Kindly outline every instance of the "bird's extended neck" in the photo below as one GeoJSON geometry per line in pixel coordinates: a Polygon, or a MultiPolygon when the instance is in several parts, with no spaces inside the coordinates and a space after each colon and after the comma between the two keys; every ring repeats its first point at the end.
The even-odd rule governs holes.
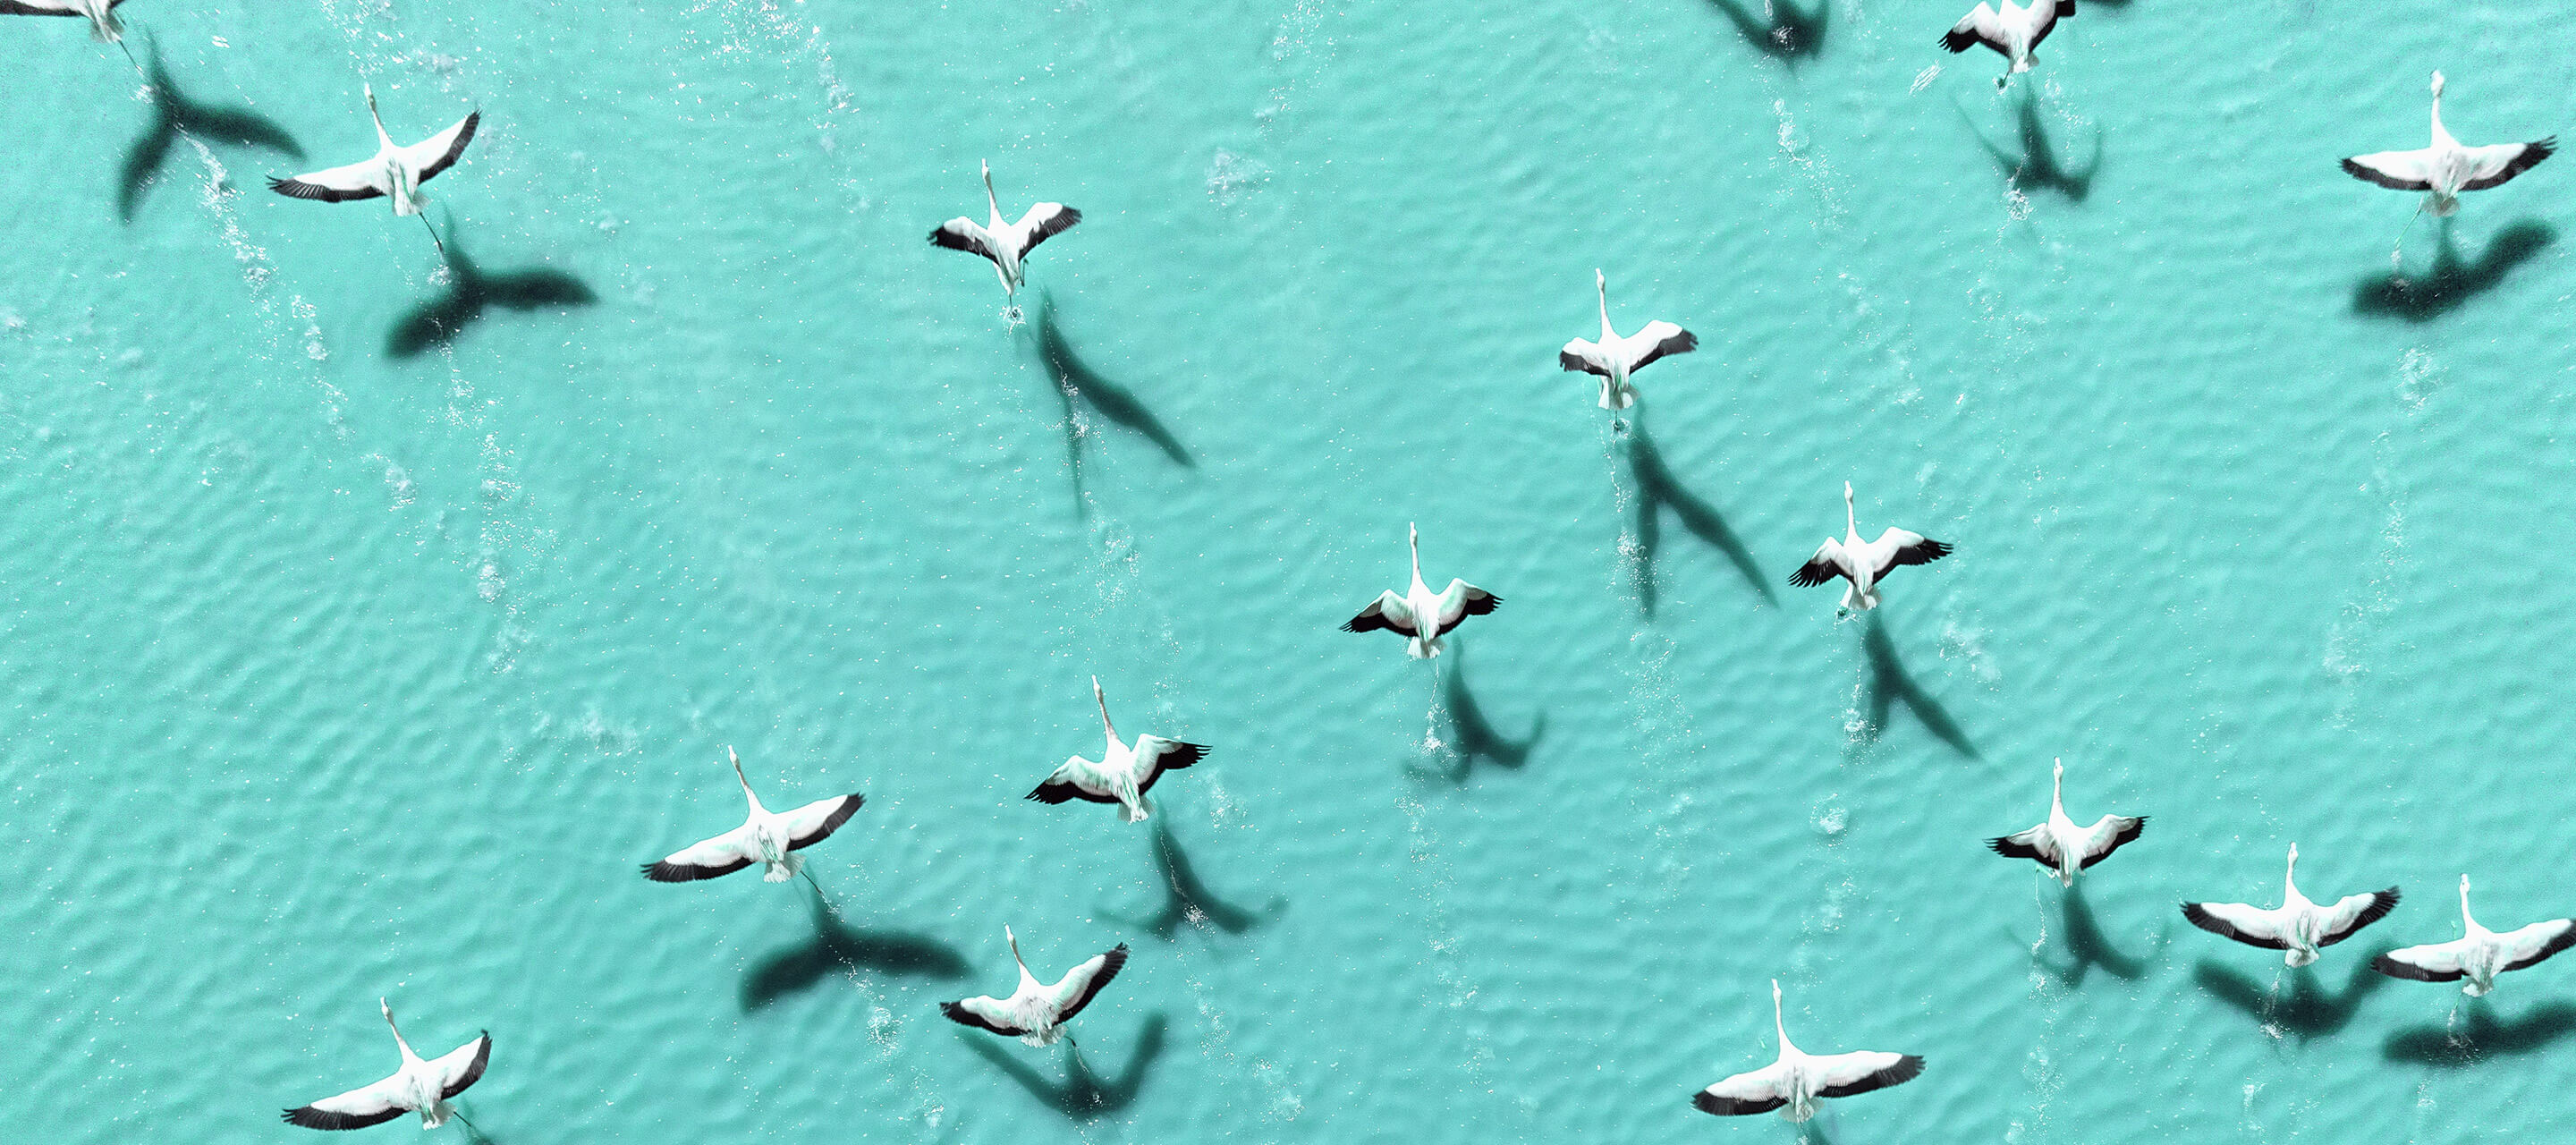
{"type": "Polygon", "coordinates": [[[1105,695],[1096,675],[1092,679],[1092,685],[1107,739],[1114,748],[1120,741],[1105,705],[1105,695]]]}
{"type": "Polygon", "coordinates": [[[1606,277],[1596,268],[1596,286],[1599,298],[1599,306],[1602,340],[1606,342],[1616,337],[1615,331],[1607,311],[1606,298],[1606,277]]]}
{"type": "Polygon", "coordinates": [[[2063,771],[2062,758],[2053,764],[2052,816],[2064,818],[2064,811],[2062,801],[2062,783],[2063,771]]]}
{"type": "Polygon", "coordinates": [[[1417,591],[1427,588],[1420,569],[1418,543],[1418,530],[1410,523],[1408,529],[1408,540],[1411,553],[1412,586],[1417,591]]]}
{"type": "Polygon", "coordinates": [[[395,1037],[402,1056],[406,1063],[415,1062],[420,1060],[400,1032],[390,1011],[389,1003],[380,997],[380,1009],[395,1037]]]}
{"type": "Polygon", "coordinates": [[[2437,70],[2433,75],[2431,86],[2430,128],[2432,139],[2436,145],[2456,145],[2456,141],[2450,135],[2443,124],[2440,112],[2440,102],[2444,85],[2443,75],[2437,70]]]}
{"type": "Polygon", "coordinates": [[[994,191],[990,175],[989,161],[982,164],[982,180],[987,192],[990,218],[995,227],[1001,226],[1004,220],[998,206],[998,200],[994,191]]]}
{"type": "Polygon", "coordinates": [[[752,812],[755,816],[766,811],[749,784],[744,770],[734,749],[728,745],[728,756],[752,812]]]}
{"type": "Polygon", "coordinates": [[[2285,903],[2300,896],[2295,884],[2295,868],[2298,855],[2298,850],[2294,842],[2289,848],[2285,878],[2285,903]]]}
{"type": "Polygon", "coordinates": [[[1798,1052],[1786,1034],[1781,990],[1777,980],[1772,980],[1772,989],[1775,1011],[1775,1030],[1781,1057],[1786,1058],[1798,1052]]]}
{"type": "Polygon", "coordinates": [[[1856,520],[1856,510],[1854,504],[1854,494],[1850,482],[1845,482],[1845,491],[1847,518],[1847,534],[1855,543],[1858,539],[1856,520]]]}
{"type": "Polygon", "coordinates": [[[2469,903],[2470,879],[2464,874],[2459,883],[2459,899],[2466,933],[2475,934],[2481,929],[2471,913],[2469,903]]]}
{"type": "Polygon", "coordinates": [[[1035,985],[1039,983],[1028,969],[1017,945],[1015,934],[1006,926],[1006,940],[1012,952],[1023,986],[1035,985]]]}
{"type": "Polygon", "coordinates": [[[371,84],[364,86],[365,99],[382,148],[389,150],[395,146],[381,121],[371,84]]]}

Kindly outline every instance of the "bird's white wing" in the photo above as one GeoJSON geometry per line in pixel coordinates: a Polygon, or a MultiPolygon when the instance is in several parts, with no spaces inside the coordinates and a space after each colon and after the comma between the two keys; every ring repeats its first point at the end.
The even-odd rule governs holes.
{"type": "Polygon", "coordinates": [[[2029,47],[2035,49],[2047,38],[2060,18],[2074,15],[2074,0],[2035,0],[2026,11],[2025,18],[2030,21],[2029,47]]]}
{"type": "Polygon", "coordinates": [[[490,1055],[491,1043],[488,1031],[484,1031],[474,1040],[429,1063],[438,1081],[442,1099],[452,1098],[469,1088],[483,1075],[490,1055]]]}
{"type": "Polygon", "coordinates": [[[2556,140],[2552,137],[2527,143],[2502,144],[2468,148],[2473,164],[2469,179],[2463,183],[2463,190],[2483,190],[2502,184],[2547,158],[2554,150],[2556,140]]]}
{"type": "Polygon", "coordinates": [[[1672,323],[1658,320],[1650,322],[1636,334],[1623,338],[1623,350],[1630,358],[1629,370],[1633,372],[1667,355],[1690,352],[1696,349],[1697,339],[1694,335],[1672,323]]]}
{"type": "Polygon", "coordinates": [[[2328,911],[2317,940],[2318,947],[2332,945],[2382,918],[2392,910],[2401,898],[2398,888],[2392,887],[2382,891],[2350,895],[2337,901],[2328,911]]]}
{"type": "Polygon", "coordinates": [[[453,165],[473,138],[479,124],[478,110],[423,142],[398,149],[404,160],[417,174],[418,179],[425,182],[453,165]]]}
{"type": "Polygon", "coordinates": [[[1607,377],[1612,375],[1613,371],[1610,360],[1602,347],[1589,340],[1577,338],[1569,341],[1560,351],[1560,365],[1565,370],[1591,373],[1607,377]]]}
{"type": "Polygon", "coordinates": [[[1070,1021],[1116,976],[1128,959],[1128,947],[1122,943],[1113,949],[1087,960],[1068,971],[1059,981],[1049,988],[1048,999],[1056,1014],[1057,1023],[1070,1021]]]}
{"type": "Polygon", "coordinates": [[[1019,253],[1024,255],[1038,244],[1080,222],[1083,216],[1080,211],[1059,203],[1043,202],[1035,205],[1023,215],[1014,228],[1021,235],[1019,253]]]}
{"type": "Polygon", "coordinates": [[[2417,191],[2431,190],[2431,148],[2405,151],[2387,151],[2350,157],[2340,161],[2343,169],[2356,177],[2390,189],[2417,191]]]}
{"type": "Polygon", "coordinates": [[[361,162],[312,172],[288,178],[271,178],[270,187],[278,193],[301,199],[331,202],[353,201],[383,196],[390,192],[385,164],[376,157],[361,162]]]}
{"type": "Polygon", "coordinates": [[[1780,1062],[1768,1066],[1731,1076],[1711,1085],[1694,1095],[1693,1105],[1704,1112],[1723,1116],[1756,1114],[1778,1109],[1787,1103],[1787,1071],[1780,1062]]]}
{"type": "Polygon", "coordinates": [[[1943,37],[1943,46],[1953,53],[1960,53],[1981,42],[2001,52],[2006,39],[2000,16],[1991,5],[1982,1],[1943,37]]]}
{"type": "Polygon", "coordinates": [[[756,841],[747,823],[721,835],[698,842],[659,861],[644,866],[645,876],[654,881],[679,882],[709,879],[743,869],[759,859],[760,855],[756,841]]]}
{"type": "Polygon", "coordinates": [[[2472,946],[2467,939],[2391,950],[2373,959],[2370,966],[2379,972],[2393,977],[2432,982],[2454,981],[2463,977],[2472,946]]]}
{"type": "Polygon", "coordinates": [[[2239,903],[2184,903],[2182,909],[2187,919],[2200,928],[2246,944],[2273,949],[2288,949],[2286,917],[2282,912],[2239,903]]]}
{"type": "Polygon", "coordinates": [[[2503,970],[2518,970],[2540,962],[2576,944],[2576,920],[2558,919],[2528,925],[2500,935],[2506,954],[2503,970]]]}
{"type": "Polygon", "coordinates": [[[1417,621],[1406,601],[1391,590],[1384,591],[1374,602],[1342,627],[1342,631],[1358,633],[1384,629],[1395,631],[1407,636],[1417,636],[1417,621]]]}
{"type": "Polygon", "coordinates": [[[971,252],[999,262],[996,254],[997,246],[990,232],[972,220],[963,216],[946,221],[932,231],[929,238],[932,243],[945,248],[971,252]]]}
{"type": "Polygon", "coordinates": [[[1026,1034],[1027,1030],[1016,1025],[1009,1001],[986,996],[941,1003],[942,1014],[959,1024],[981,1028],[1005,1036],[1020,1036],[1026,1034]]]}
{"type": "Polygon", "coordinates": [[[1817,1057],[1822,1083],[1816,1094],[1822,1097],[1846,1097],[1910,1081],[1921,1073],[1924,1061],[1918,1056],[1876,1051],[1856,1051],[1841,1054],[1817,1057]]]}
{"type": "Polygon", "coordinates": [[[1189,767],[1203,758],[1208,750],[1205,746],[1148,734],[1139,736],[1134,746],[1132,758],[1139,771],[1138,788],[1140,792],[1149,791],[1164,771],[1189,767]]]}
{"type": "Polygon", "coordinates": [[[842,826],[865,802],[862,794],[853,793],[812,802],[779,816],[788,834],[790,850],[799,849],[821,842],[842,826]]]}
{"type": "Polygon", "coordinates": [[[1951,546],[1903,529],[1888,528],[1869,546],[1870,556],[1874,563],[1876,577],[1884,577],[1887,572],[1896,566],[1927,564],[1952,552],[1951,546]]]}
{"type": "Polygon", "coordinates": [[[1079,798],[1089,802],[1115,803],[1110,777],[1094,762],[1079,756],[1072,756],[1028,795],[1026,799],[1052,805],[1079,798]]]}
{"type": "Polygon", "coordinates": [[[2054,837],[2045,823],[2026,830],[1989,840],[1989,847],[1998,854],[2010,858],[2030,859],[2052,867],[2058,863],[2058,851],[2054,837]]]}
{"type": "Polygon", "coordinates": [[[2082,850],[2082,866],[2087,868],[2105,858],[2118,848],[2139,837],[2147,816],[2132,817],[2105,815],[2096,821],[2087,831],[2082,850]]]}
{"type": "Polygon", "coordinates": [[[369,1085],[317,1101],[301,1107],[284,1111],[283,1118],[286,1122],[304,1127],[325,1130],[349,1130],[363,1128],[392,1120],[408,1112],[410,1107],[400,1103],[399,1073],[369,1085]]]}
{"type": "Polygon", "coordinates": [[[1807,587],[1824,584],[1833,577],[1847,575],[1848,558],[1845,550],[1839,541],[1828,538],[1808,561],[1792,573],[1789,583],[1794,586],[1807,587]]]}
{"type": "Polygon", "coordinates": [[[0,14],[48,15],[53,16],[75,16],[83,14],[67,0],[0,0],[0,14]]]}
{"type": "Polygon", "coordinates": [[[1439,597],[1439,624],[1434,636],[1442,635],[1454,629],[1468,616],[1486,615],[1492,613],[1500,602],[1499,598],[1460,579],[1453,579],[1439,597]]]}

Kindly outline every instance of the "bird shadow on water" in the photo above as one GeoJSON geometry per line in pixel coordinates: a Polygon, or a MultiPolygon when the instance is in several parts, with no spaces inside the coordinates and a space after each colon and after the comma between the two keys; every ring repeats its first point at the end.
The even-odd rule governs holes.
{"type": "Polygon", "coordinates": [[[1764,10],[1760,18],[1738,0],[1709,0],[1746,41],[1763,53],[1793,66],[1804,59],[1821,53],[1829,25],[1832,0],[1815,0],[1812,10],[1803,10],[1784,0],[1751,0],[1764,10]]]}
{"type": "Polygon", "coordinates": [[[2009,152],[1987,139],[1962,106],[1959,114],[1967,120],[1980,145],[2003,172],[2009,185],[2018,190],[2043,189],[2058,193],[2073,203],[2086,199],[2103,164],[2105,133],[2096,128],[2090,161],[2079,171],[2067,166],[2048,137],[2039,109],[2039,98],[2034,91],[2021,100],[2018,114],[2019,156],[2009,152]]]}
{"type": "Polygon", "coordinates": [[[2355,958],[2343,988],[2330,992],[2324,987],[2312,966],[2286,970],[2289,989],[2284,997],[2278,978],[2269,989],[2257,980],[2215,960],[2204,959],[2195,966],[2194,976],[2200,988],[2256,1020],[2272,1037],[2290,1036],[2302,1042],[2336,1033],[2351,1022],[2367,998],[2391,980],[2369,968],[2368,962],[2379,950],[2355,958]]]}
{"type": "Polygon", "coordinates": [[[2498,1019],[2486,1002],[2466,1001],[2467,1018],[2459,1025],[2415,1027],[2392,1035],[2383,1046],[2383,1057],[2391,1061],[2446,1068],[2468,1067],[2498,1056],[2513,1056],[2537,1052],[2576,1032],[2576,1006],[2563,1002],[2543,1003],[2513,1019],[2498,1019]]]}
{"type": "Polygon", "coordinates": [[[2437,250],[2431,269],[2417,275],[2399,269],[2366,279],[2356,288],[2353,305],[2358,314],[2420,322],[2434,320],[2497,286],[2516,268],[2556,240],[2554,228],[2535,220],[2519,220],[2500,231],[2473,262],[2463,261],[2455,240],[2451,218],[2437,220],[2437,250]]]}
{"type": "Polygon", "coordinates": [[[1150,1068],[1163,1051],[1168,1022],[1162,1013],[1148,1016],[1136,1047],[1116,1077],[1103,1078],[1092,1069],[1078,1048],[1071,1049],[1066,1079],[1062,1082],[1050,1081],[986,1035],[962,1032],[958,1035],[970,1049],[1027,1091],[1032,1097],[1074,1121],[1085,1121],[1113,1113],[1133,1103],[1140,1093],[1150,1068]]]}
{"type": "Polygon", "coordinates": [[[1174,434],[1131,391],[1102,375],[1081,358],[1065,337],[1050,292],[1041,289],[1032,324],[1036,356],[1055,385],[1063,408],[1067,454],[1078,503],[1088,504],[1083,497],[1082,443],[1089,431],[1086,422],[1078,416],[1077,402],[1086,405],[1110,422],[1146,437],[1177,465],[1195,469],[1195,459],[1174,434]]]}
{"type": "Polygon", "coordinates": [[[2052,964],[2034,953],[2033,958],[2069,988],[2079,987],[2092,970],[2097,968],[2123,981],[2135,981],[2144,977],[2153,966],[2146,956],[2129,954],[2117,948],[2103,932],[2079,881],[2076,887],[2065,890],[2060,899],[2063,943],[2067,957],[2062,963],[2052,964]]]}
{"type": "Polygon", "coordinates": [[[1863,619],[1863,645],[1868,671],[1862,688],[1865,708],[1859,732],[1861,742],[1872,745],[1884,734],[1893,706],[1900,700],[1931,733],[1960,754],[1972,760],[1982,758],[1972,742],[1943,706],[1917,683],[1905,667],[1875,610],[1863,619]]]}
{"type": "Polygon", "coordinates": [[[1748,549],[1709,502],[1684,487],[1663,458],[1640,416],[1632,421],[1625,437],[1629,466],[1637,491],[1636,525],[1637,545],[1630,557],[1641,609],[1649,618],[1654,614],[1659,595],[1655,563],[1662,547],[1661,522],[1666,509],[1694,536],[1724,554],[1767,605],[1777,605],[1776,596],[1748,549]]]}
{"type": "Polygon", "coordinates": [[[759,1010],[790,994],[809,990],[839,972],[870,970],[891,974],[951,980],[966,978],[971,969],[960,951],[929,936],[896,931],[868,930],[850,926],[815,891],[807,891],[815,933],[800,944],[770,954],[758,964],[744,982],[741,1001],[744,1011],[759,1010]]]}
{"type": "Polygon", "coordinates": [[[412,358],[447,343],[494,307],[519,311],[586,306],[598,301],[595,293],[580,278],[549,266],[497,272],[487,271],[468,256],[451,217],[444,240],[447,281],[441,295],[414,308],[395,325],[388,338],[387,352],[397,358],[412,358]]]}
{"type": "Polygon", "coordinates": [[[132,222],[145,193],[183,136],[207,143],[266,148],[300,161],[305,157],[302,147],[278,123],[248,108],[216,106],[191,99],[170,79],[156,42],[148,47],[146,71],[152,120],[145,133],[130,146],[121,171],[118,205],[121,220],[132,222]]]}
{"type": "Polygon", "coordinates": [[[1449,717],[1452,739],[1445,746],[1457,765],[1445,772],[1432,772],[1413,764],[1415,771],[1447,779],[1454,784],[1465,785],[1479,760],[1510,771],[1522,768],[1546,732],[1546,712],[1534,716],[1530,729],[1517,743],[1505,736],[1491,722],[1466,684],[1463,662],[1464,645],[1452,645],[1447,654],[1448,662],[1441,674],[1442,705],[1449,717]]]}
{"type": "Polygon", "coordinates": [[[1183,926],[1212,927],[1227,934],[1242,934],[1281,914],[1287,905],[1284,896],[1275,896],[1263,910],[1255,911],[1227,903],[1208,888],[1171,832],[1166,817],[1155,817],[1152,837],[1153,857],[1167,897],[1160,911],[1148,918],[1126,918],[1103,910],[1100,914],[1146,931],[1163,941],[1172,941],[1183,926]]]}

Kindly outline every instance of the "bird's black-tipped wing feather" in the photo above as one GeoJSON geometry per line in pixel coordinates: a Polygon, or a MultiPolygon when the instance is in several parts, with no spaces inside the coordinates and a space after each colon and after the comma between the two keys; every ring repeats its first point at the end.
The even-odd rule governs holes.
{"type": "Polygon", "coordinates": [[[42,8],[11,0],[0,0],[0,14],[14,14],[70,17],[81,15],[78,10],[67,8],[42,8]]]}
{"type": "Polygon", "coordinates": [[[2080,869],[2086,869],[2102,861],[2122,846],[2141,837],[2148,816],[2132,817],[2100,853],[2091,855],[2083,859],[2080,869]]]}
{"type": "Polygon", "coordinates": [[[2202,903],[2184,902],[2181,908],[2188,921],[2199,928],[2245,944],[2269,949],[2288,950],[2288,943],[2282,939],[2255,935],[2240,930],[2208,911],[2202,903]]]}
{"type": "Polygon", "coordinates": [[[1586,358],[1570,351],[1560,350],[1560,366],[1567,371],[1584,372],[1609,377],[1609,372],[1586,358]]]}
{"type": "Polygon", "coordinates": [[[291,178],[270,177],[269,182],[271,189],[286,196],[307,200],[329,202],[343,202],[364,200],[383,196],[384,192],[371,187],[345,190],[304,182],[291,178]]]}
{"type": "Polygon", "coordinates": [[[1081,993],[1063,1008],[1057,1019],[1058,1024],[1068,1022],[1081,1012],[1120,971],[1128,959],[1129,947],[1122,943],[1099,957],[1103,962],[1098,970],[1085,985],[1081,993]]]}
{"type": "Polygon", "coordinates": [[[491,1051],[491,1040],[488,1030],[479,1032],[476,1053],[464,1071],[450,1083],[442,1087],[441,1095],[442,1099],[454,1098],[475,1084],[483,1075],[488,1065],[491,1051]]]}
{"type": "Polygon", "coordinates": [[[1852,1082],[1820,1088],[1817,1092],[1820,1097],[1834,1098],[1850,1096],[1904,1083],[1920,1075],[1925,1064],[1921,1056],[1901,1055],[1894,1064],[1852,1082]]]}
{"type": "Polygon", "coordinates": [[[1021,1036],[1028,1031],[991,1021],[956,1001],[940,1002],[941,1013],[951,1020],[963,1025],[982,1029],[1004,1036],[1021,1036]]]}
{"type": "Polygon", "coordinates": [[[1989,842],[1989,848],[1996,853],[2008,858],[2031,860],[2046,865],[2053,865],[2053,861],[2043,854],[2038,847],[2019,841],[2018,835],[1992,838],[1989,842]]]}
{"type": "Polygon", "coordinates": [[[2407,191],[2429,191],[2432,185],[2427,181],[2405,179],[2382,172],[2360,163],[2354,158],[2345,158],[2340,161],[2341,168],[2355,177],[2385,188],[2407,191]]]}
{"type": "Polygon", "coordinates": [[[1757,1100],[1744,1100],[1725,1098],[1703,1090],[1694,1094],[1693,1106],[1703,1112],[1721,1116],[1734,1116],[1758,1114],[1776,1110],[1788,1104],[1785,1099],[1776,1097],[1757,1100]]]}
{"type": "Polygon", "coordinates": [[[1631,367],[1632,372],[1645,366],[1664,356],[1694,351],[1698,344],[1697,336],[1686,330],[1682,330],[1658,343],[1639,358],[1631,367]]]}
{"type": "Polygon", "coordinates": [[[1082,220],[1082,212],[1077,209],[1058,205],[1058,209],[1031,229],[1022,250],[1023,254],[1049,238],[1068,229],[1082,220]]]}
{"type": "Polygon", "coordinates": [[[1072,782],[1050,778],[1031,791],[1025,798],[1050,805],[1057,805],[1075,799],[1096,803],[1113,804],[1119,802],[1113,795],[1089,793],[1072,782]]]}
{"type": "Polygon", "coordinates": [[[283,1111],[283,1120],[291,1124],[318,1130],[352,1130],[370,1127],[396,1119],[409,1111],[399,1108],[393,1108],[370,1114],[352,1114],[319,1109],[312,1105],[283,1111]]]}
{"type": "Polygon", "coordinates": [[[473,139],[479,127],[480,113],[478,109],[467,117],[446,152],[433,162],[420,169],[418,180],[425,182],[453,166],[473,139]]]}
{"type": "Polygon", "coordinates": [[[1204,745],[1152,737],[1167,745],[1154,759],[1152,769],[1138,786],[1139,794],[1149,792],[1166,771],[1188,767],[1203,759],[1209,749],[1204,745]]]}
{"type": "Polygon", "coordinates": [[[840,798],[839,803],[819,823],[808,826],[803,824],[791,824],[789,851],[801,849],[824,840],[846,823],[864,804],[863,793],[851,793],[840,798]]]}
{"type": "Polygon", "coordinates": [[[2388,915],[2400,901],[2401,892],[2396,886],[2371,894],[2371,902],[2361,910],[2346,927],[2319,936],[2316,945],[2320,948],[2338,943],[2388,915]]]}
{"type": "Polygon", "coordinates": [[[2398,978],[2429,982],[2445,982],[2458,980],[2466,976],[2463,971],[2439,971],[2395,959],[2388,954],[2382,954],[2371,960],[2370,967],[2381,974],[2398,978]]]}
{"type": "Polygon", "coordinates": [[[2508,963],[2502,969],[2509,971],[2522,969],[2534,965],[2576,945],[2576,926],[2569,926],[2529,957],[2508,963]]]}
{"type": "Polygon", "coordinates": [[[2526,143],[2521,152],[2500,171],[2493,175],[2463,184],[2463,190],[2482,190],[2497,186],[2528,170],[2550,156],[2555,150],[2555,136],[2526,143]]]}
{"type": "Polygon", "coordinates": [[[667,860],[642,864],[643,872],[648,879],[658,882],[673,883],[711,879],[743,869],[751,864],[752,860],[745,858],[727,865],[713,866],[698,866],[674,863],[667,860]]]}
{"type": "Polygon", "coordinates": [[[1980,38],[1971,30],[1955,28],[1942,36],[1941,45],[1953,53],[1962,53],[1980,42],[1980,38]]]}

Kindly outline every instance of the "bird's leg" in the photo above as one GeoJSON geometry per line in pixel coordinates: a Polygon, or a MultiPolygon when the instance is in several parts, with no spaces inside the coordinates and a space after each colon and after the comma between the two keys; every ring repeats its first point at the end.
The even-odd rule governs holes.
{"type": "MultiPolygon", "coordinates": [[[[126,56],[131,64],[139,74],[146,74],[144,68],[132,54],[130,46],[121,39],[117,42],[120,49],[126,56]]],[[[149,79],[147,73],[147,84],[149,79]]]]}
{"type": "Polygon", "coordinates": [[[450,1115],[466,1127],[472,1139],[479,1142],[490,1142],[492,1139],[470,1120],[461,1113],[451,1109],[450,1115]]]}
{"type": "Polygon", "coordinates": [[[2402,245],[2404,238],[2416,221],[2420,219],[2430,201],[2428,196],[2419,200],[2418,210],[2410,216],[2407,224],[2401,230],[2392,249],[2392,274],[2402,274],[2402,245]]]}
{"type": "Polygon", "coordinates": [[[827,912],[837,915],[837,909],[832,904],[828,896],[809,870],[800,864],[798,872],[808,883],[812,888],[827,912]]]}
{"type": "Polygon", "coordinates": [[[447,257],[443,241],[432,224],[427,219],[425,213],[419,216],[442,258],[447,257]]]}

